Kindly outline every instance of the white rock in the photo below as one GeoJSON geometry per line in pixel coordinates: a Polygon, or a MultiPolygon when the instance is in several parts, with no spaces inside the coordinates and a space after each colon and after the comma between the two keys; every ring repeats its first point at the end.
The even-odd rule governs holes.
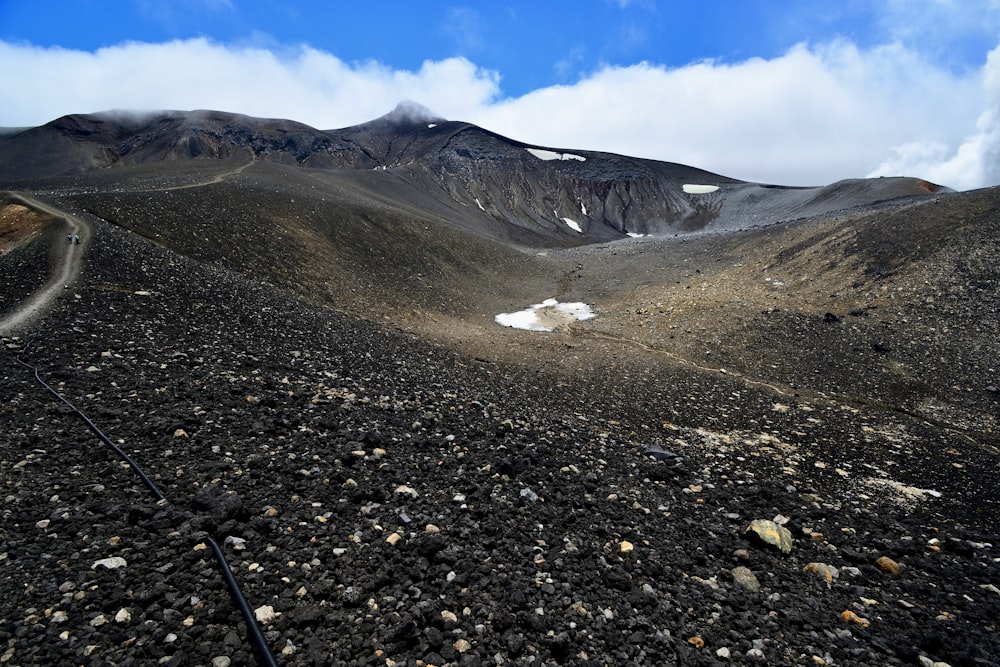
{"type": "Polygon", "coordinates": [[[264,605],[254,610],[255,617],[258,622],[264,624],[271,624],[280,614],[280,612],[276,612],[272,605],[264,605]]]}
{"type": "Polygon", "coordinates": [[[241,550],[245,549],[246,540],[242,538],[233,536],[226,536],[224,543],[232,546],[234,550],[241,550]]]}
{"type": "Polygon", "coordinates": [[[127,609],[123,608],[117,612],[114,619],[116,623],[125,624],[131,621],[131,614],[127,609]]]}
{"type": "Polygon", "coordinates": [[[127,565],[127,561],[121,557],[116,556],[111,558],[100,559],[94,562],[91,568],[95,569],[99,566],[105,567],[107,569],[112,570],[128,566],[127,565]]]}

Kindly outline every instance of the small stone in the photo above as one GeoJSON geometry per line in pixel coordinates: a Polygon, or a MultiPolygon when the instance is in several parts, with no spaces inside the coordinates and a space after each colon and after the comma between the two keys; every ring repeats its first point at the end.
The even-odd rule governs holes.
{"type": "Polygon", "coordinates": [[[699,649],[703,648],[705,644],[704,640],[699,636],[692,636],[687,639],[687,642],[696,648],[699,649]]]}
{"type": "Polygon", "coordinates": [[[716,654],[717,657],[722,660],[727,660],[731,657],[731,653],[729,648],[725,647],[720,647],[722,648],[717,649],[716,654]]]}
{"type": "Polygon", "coordinates": [[[857,615],[856,613],[850,610],[846,610],[840,614],[841,616],[846,622],[859,625],[865,628],[870,627],[870,622],[866,619],[857,615]]]}
{"type": "Polygon", "coordinates": [[[804,571],[814,573],[820,576],[822,576],[827,583],[831,583],[834,579],[839,577],[839,571],[835,568],[822,562],[810,562],[803,569],[804,571]]]}
{"type": "Polygon", "coordinates": [[[39,521],[35,524],[36,528],[43,529],[47,528],[50,524],[50,520],[48,519],[44,519],[39,521]]]}
{"type": "Polygon", "coordinates": [[[391,546],[395,546],[402,540],[402,536],[398,532],[394,532],[386,538],[386,542],[391,546]]]}
{"type": "Polygon", "coordinates": [[[296,592],[296,596],[301,599],[305,597],[307,594],[307,589],[303,586],[301,586],[296,592]]]}
{"type": "Polygon", "coordinates": [[[405,495],[409,496],[413,498],[417,498],[420,494],[414,489],[406,485],[401,485],[396,487],[394,491],[396,494],[405,495]]]}
{"type": "Polygon", "coordinates": [[[746,534],[764,544],[772,546],[778,549],[783,553],[790,553],[792,544],[792,537],[790,531],[786,528],[770,520],[757,519],[751,522],[746,530],[746,534]]]}
{"type": "Polygon", "coordinates": [[[122,607],[116,614],[114,619],[116,623],[123,624],[128,624],[131,620],[131,616],[130,612],[126,609],[122,607]]]}
{"type": "Polygon", "coordinates": [[[737,566],[730,571],[735,582],[750,592],[758,592],[761,587],[759,581],[751,570],[744,566],[737,566]]]}
{"type": "Polygon", "coordinates": [[[266,625],[272,623],[280,614],[280,612],[276,612],[272,605],[264,605],[254,610],[255,617],[258,622],[266,625]]]}
{"type": "Polygon", "coordinates": [[[173,436],[176,439],[188,439],[189,437],[187,432],[183,428],[179,428],[174,431],[173,436]]]}
{"type": "Polygon", "coordinates": [[[458,618],[455,613],[448,610],[444,610],[439,613],[441,617],[445,622],[449,622],[454,624],[458,624],[458,618]]]}
{"type": "Polygon", "coordinates": [[[620,545],[620,552],[624,554],[633,552],[634,547],[632,543],[628,541],[622,541],[620,545]]]}
{"type": "Polygon", "coordinates": [[[227,656],[217,656],[213,658],[211,663],[212,667],[231,667],[231,659],[227,656]]]}
{"type": "Polygon", "coordinates": [[[876,560],[875,563],[880,569],[895,577],[900,576],[901,570],[899,564],[886,556],[882,556],[876,560]]]}
{"type": "Polygon", "coordinates": [[[238,551],[245,549],[246,539],[234,536],[227,536],[224,541],[224,544],[231,545],[233,549],[238,551]]]}
{"type": "Polygon", "coordinates": [[[127,566],[127,561],[121,557],[116,556],[111,558],[99,559],[92,564],[91,568],[95,569],[100,566],[110,570],[121,568],[127,566]]]}
{"type": "Polygon", "coordinates": [[[386,456],[386,450],[382,448],[374,448],[372,452],[373,458],[380,459],[386,456]]]}
{"type": "Polygon", "coordinates": [[[428,523],[425,527],[424,531],[426,535],[435,535],[441,532],[440,528],[434,524],[428,523]]]}
{"type": "Polygon", "coordinates": [[[453,646],[454,650],[461,654],[467,652],[471,648],[471,644],[467,640],[460,638],[454,642],[453,646]]]}

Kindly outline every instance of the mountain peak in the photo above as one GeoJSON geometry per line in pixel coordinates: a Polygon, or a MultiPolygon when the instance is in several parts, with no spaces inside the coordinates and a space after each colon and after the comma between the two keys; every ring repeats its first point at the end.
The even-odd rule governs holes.
{"type": "Polygon", "coordinates": [[[380,118],[383,120],[399,124],[408,123],[437,122],[443,122],[446,120],[425,106],[412,100],[403,100],[391,111],[380,118]]]}

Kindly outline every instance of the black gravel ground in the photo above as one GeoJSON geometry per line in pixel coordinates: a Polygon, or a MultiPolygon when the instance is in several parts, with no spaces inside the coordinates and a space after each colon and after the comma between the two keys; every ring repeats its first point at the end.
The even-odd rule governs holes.
{"type": "MultiPolygon", "coordinates": [[[[0,564],[0,665],[256,665],[246,630],[203,543],[207,535],[218,539],[280,665],[428,665],[551,664],[1000,665],[1000,545],[991,480],[998,456],[956,434],[902,414],[827,402],[789,401],[725,375],[680,366],[635,383],[627,370],[596,363],[590,375],[567,375],[544,365],[510,367],[460,355],[416,338],[299,302],[267,287],[198,264],[96,220],[81,279],[42,322],[5,339],[0,359],[0,480],[4,492],[0,564]],[[133,473],[15,361],[18,354],[139,462],[170,501],[157,505],[133,473]],[[745,530],[754,519],[778,519],[793,537],[789,553],[749,540],[745,530]],[[679,455],[679,463],[646,453],[654,445],[679,455]],[[741,584],[739,566],[748,568],[757,584],[741,584]]],[[[32,282],[30,266],[0,258],[5,276],[32,282]]]]}

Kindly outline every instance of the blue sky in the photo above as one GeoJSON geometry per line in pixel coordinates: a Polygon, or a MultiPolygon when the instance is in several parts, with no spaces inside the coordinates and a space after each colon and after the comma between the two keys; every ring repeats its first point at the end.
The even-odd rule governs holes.
{"type": "Polygon", "coordinates": [[[387,112],[401,99],[412,99],[444,117],[473,122],[513,138],[557,147],[602,150],[691,164],[739,178],[789,184],[817,184],[850,177],[907,173],[962,188],[1000,184],[1000,0],[766,1],[601,0],[469,3],[240,0],[0,0],[0,126],[38,125],[64,114],[110,109],[215,108],[261,116],[286,117],[326,129],[360,123],[387,112]]]}

